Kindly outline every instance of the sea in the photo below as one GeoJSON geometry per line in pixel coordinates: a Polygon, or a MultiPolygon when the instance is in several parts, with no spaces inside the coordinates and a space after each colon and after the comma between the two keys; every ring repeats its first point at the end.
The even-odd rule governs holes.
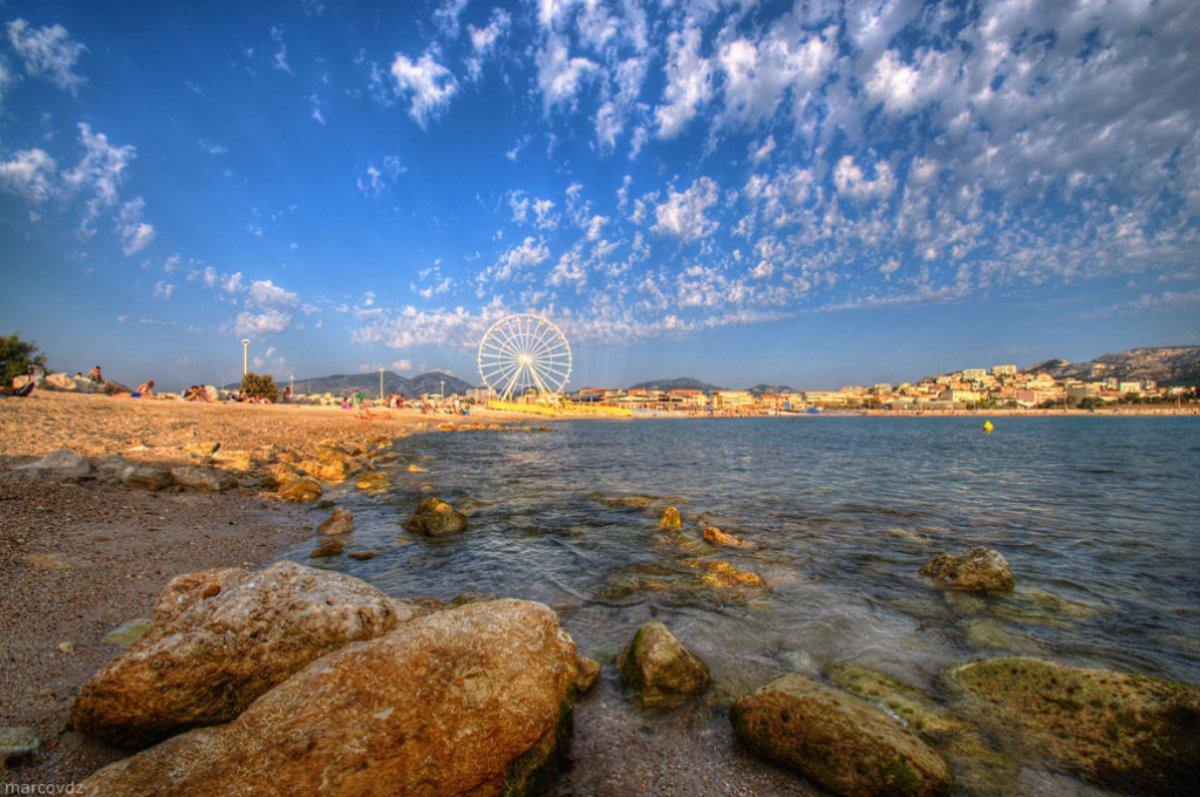
{"type": "MultiPolygon", "coordinates": [[[[1200,419],[1188,417],[1001,417],[988,434],[980,417],[805,417],[558,422],[513,430],[432,433],[400,439],[391,490],[371,496],[347,486],[338,503],[352,510],[357,524],[348,550],[371,549],[377,556],[364,562],[343,557],[318,563],[357,576],[398,597],[512,596],[554,606],[581,651],[607,664],[600,699],[605,712],[628,712],[625,725],[637,733],[679,737],[659,756],[686,755],[688,734],[707,727],[722,744],[723,704],[785,671],[819,674],[846,661],[882,670],[939,698],[938,674],[948,667],[988,656],[1022,654],[1200,683],[1200,419]],[[641,623],[659,618],[710,667],[718,695],[682,722],[674,715],[632,709],[610,663],[641,623]],[[1011,564],[1017,587],[1010,597],[984,598],[937,591],[918,571],[935,553],[985,545],[1001,552],[1011,564]],[[469,529],[460,535],[432,540],[403,531],[400,524],[427,495],[437,495],[469,515],[469,529]],[[713,587],[701,577],[717,559],[762,576],[763,587],[713,587]],[[745,549],[715,548],[700,539],[705,526],[716,526],[748,544],[745,549]],[[665,532],[657,522],[666,506],[677,506],[684,520],[682,532],[665,532]]],[[[1015,792],[1096,792],[1061,773],[1029,770],[996,787],[1015,792]]],[[[715,775],[736,783],[753,764],[738,752],[715,775]]],[[[598,788],[585,770],[565,793],[598,788]]]]}

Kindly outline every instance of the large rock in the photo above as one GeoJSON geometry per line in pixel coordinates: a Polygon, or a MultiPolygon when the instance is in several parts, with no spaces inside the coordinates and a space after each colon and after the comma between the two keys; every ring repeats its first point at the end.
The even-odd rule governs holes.
{"type": "Polygon", "coordinates": [[[78,479],[86,476],[91,473],[92,468],[88,461],[68,450],[63,449],[50,452],[37,461],[20,466],[18,470],[30,471],[38,475],[49,476],[65,479],[78,479]]]}
{"type": "Polygon", "coordinates": [[[229,473],[218,470],[193,466],[180,466],[170,469],[171,476],[176,484],[196,490],[214,492],[220,492],[231,489],[237,485],[237,480],[229,473]]]}
{"type": "Polygon", "coordinates": [[[574,644],[548,606],[523,601],[499,600],[450,609],[417,619],[378,639],[349,646],[318,661],[266,694],[228,725],[194,730],[100,770],[82,784],[82,795],[145,794],[200,795],[264,794],[377,795],[514,795],[527,793],[571,721],[571,705],[578,675],[574,644]]]}
{"type": "Polygon", "coordinates": [[[942,553],[934,557],[920,569],[920,573],[933,579],[937,586],[944,588],[993,594],[1003,594],[1012,592],[1014,580],[1009,564],[1002,554],[992,549],[977,546],[961,554],[942,553]]]}
{"type": "Polygon", "coordinates": [[[417,510],[403,525],[406,530],[431,536],[439,536],[463,531],[466,527],[466,515],[456,510],[449,504],[435,497],[431,497],[422,501],[417,510]]]}
{"type": "Polygon", "coordinates": [[[190,727],[229,721],[265,692],[317,658],[352,642],[378,637],[414,616],[414,610],[359,580],[336,573],[315,570],[290,562],[280,562],[260,572],[223,568],[182,575],[172,580],[159,597],[153,625],[131,648],[110,662],[81,688],[72,711],[71,726],[125,746],[141,746],[190,727]]]}
{"type": "Polygon", "coordinates": [[[40,741],[33,728],[21,726],[13,727],[0,727],[0,769],[14,768],[33,761],[40,755],[41,749],[40,741]]]}
{"type": "Polygon", "coordinates": [[[621,651],[617,664],[625,683],[639,691],[644,705],[656,705],[677,702],[682,696],[699,693],[707,687],[711,680],[707,667],[680,643],[661,621],[651,621],[640,627],[629,644],[621,651]]]}
{"type": "Polygon", "coordinates": [[[295,502],[306,502],[315,500],[321,496],[322,489],[319,483],[311,479],[296,479],[282,484],[278,491],[278,496],[284,500],[295,502]]]}
{"type": "Polygon", "coordinates": [[[1026,657],[1005,657],[966,664],[947,672],[946,683],[964,697],[959,710],[1002,738],[1015,738],[1019,753],[1027,757],[1044,757],[1101,785],[1140,794],[1200,794],[1200,689],[1193,686],[1139,675],[1067,665],[1026,657]]]}
{"type": "Polygon", "coordinates": [[[323,535],[339,535],[353,532],[354,524],[352,515],[349,511],[342,508],[334,508],[328,518],[318,525],[318,532],[323,535]]]}
{"type": "Polygon", "coordinates": [[[940,756],[912,733],[870,703],[804,676],[788,673],[735,702],[729,714],[736,735],[748,747],[763,756],[796,769],[838,795],[942,795],[950,793],[952,783],[948,768],[940,756]]]}
{"type": "Polygon", "coordinates": [[[660,519],[660,524],[663,529],[674,531],[679,531],[682,526],[682,518],[680,513],[677,508],[673,506],[669,506],[664,511],[660,519]]]}
{"type": "Polygon", "coordinates": [[[173,485],[173,479],[171,473],[161,468],[145,465],[134,465],[126,468],[122,477],[122,482],[128,487],[153,491],[158,491],[173,485]]]}

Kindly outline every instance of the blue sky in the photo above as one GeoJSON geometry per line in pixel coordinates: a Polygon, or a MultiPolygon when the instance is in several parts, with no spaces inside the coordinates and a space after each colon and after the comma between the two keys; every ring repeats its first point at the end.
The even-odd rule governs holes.
{"type": "Polygon", "coordinates": [[[507,312],[533,310],[559,322],[575,347],[574,387],[687,375],[734,387],[762,381],[814,388],[915,377],[958,367],[1061,356],[1080,359],[1136,346],[1200,341],[1200,13],[1194,0],[924,4],[902,0],[838,3],[604,0],[394,2],[343,8],[316,0],[275,3],[0,3],[0,325],[38,340],[57,367],[84,370],[98,362],[123,382],[153,377],[170,386],[231,380],[240,372],[240,337],[250,337],[257,367],[283,378],[388,367],[406,374],[439,367],[474,381],[474,346],[486,326],[507,312]]]}

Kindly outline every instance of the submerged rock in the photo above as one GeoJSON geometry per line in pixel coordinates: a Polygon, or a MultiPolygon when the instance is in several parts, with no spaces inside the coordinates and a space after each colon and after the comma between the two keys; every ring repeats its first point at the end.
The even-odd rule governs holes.
{"type": "Polygon", "coordinates": [[[720,588],[735,586],[743,586],[758,587],[765,586],[765,581],[757,574],[751,571],[740,569],[727,562],[721,561],[706,562],[706,572],[701,576],[701,580],[705,585],[720,588]]]}
{"type": "Polygon", "coordinates": [[[414,616],[414,610],[359,580],[336,573],[319,571],[284,561],[256,573],[227,567],[182,575],[172,580],[159,597],[153,625],[139,641],[104,667],[81,688],[71,714],[71,726],[124,746],[141,746],[190,727],[229,721],[265,692],[312,661],[353,641],[375,638],[414,616]]]}
{"type": "Polygon", "coordinates": [[[223,471],[193,466],[181,466],[170,469],[171,476],[175,483],[185,487],[203,491],[219,492],[234,488],[237,484],[236,479],[230,474],[223,471]]]}
{"type": "Polygon", "coordinates": [[[323,535],[338,535],[350,533],[354,529],[354,524],[352,515],[349,511],[342,508],[334,508],[329,517],[318,526],[318,532],[323,535]]]}
{"type": "Polygon", "coordinates": [[[946,764],[936,752],[874,705],[801,675],[789,674],[776,679],[734,703],[729,714],[736,735],[748,747],[763,756],[794,768],[839,795],[948,795],[953,784],[946,764]]]}
{"type": "Polygon", "coordinates": [[[992,594],[1003,594],[1012,592],[1014,580],[1009,564],[1002,554],[992,549],[977,546],[959,555],[946,553],[938,554],[920,569],[921,574],[932,578],[937,587],[992,594]]]}
{"type": "Polygon", "coordinates": [[[321,540],[309,555],[310,558],[326,558],[340,555],[343,551],[346,543],[341,539],[334,537],[321,540]]]}
{"type": "Polygon", "coordinates": [[[700,693],[710,684],[711,678],[707,667],[680,643],[661,621],[651,621],[640,627],[629,644],[620,653],[617,665],[626,684],[639,691],[643,705],[655,705],[676,702],[681,696],[700,693]]]}
{"type": "Polygon", "coordinates": [[[319,483],[310,479],[298,479],[283,484],[278,491],[278,496],[284,500],[295,502],[306,502],[315,500],[321,496],[322,489],[319,483]]]}
{"type": "Polygon", "coordinates": [[[708,526],[703,529],[702,534],[703,540],[713,546],[722,547],[746,548],[753,546],[732,535],[726,533],[714,526],[708,526]]]}
{"type": "Polygon", "coordinates": [[[227,726],[194,730],[98,771],[81,784],[84,795],[169,793],[175,795],[247,794],[396,795],[516,795],[528,793],[569,727],[578,669],[574,644],[548,606],[524,601],[498,600],[439,612],[413,621],[380,638],[347,647],[320,660],[267,693],[227,726]]]}
{"type": "Polygon", "coordinates": [[[123,647],[130,647],[144,636],[152,625],[153,621],[146,618],[136,618],[124,622],[110,630],[103,636],[101,641],[107,644],[123,647]]]}
{"type": "Polygon", "coordinates": [[[14,727],[0,727],[0,766],[7,768],[13,768],[31,762],[40,755],[41,747],[39,738],[33,728],[21,726],[14,727]]]}
{"type": "Polygon", "coordinates": [[[661,527],[667,530],[676,531],[680,530],[682,526],[682,519],[677,507],[671,506],[666,508],[661,517],[660,522],[661,527]]]}
{"type": "Polygon", "coordinates": [[[40,459],[18,467],[16,470],[29,471],[37,475],[50,476],[65,479],[77,479],[85,477],[91,473],[92,467],[86,459],[68,450],[63,449],[48,453],[40,459]]]}
{"type": "Polygon", "coordinates": [[[884,708],[900,718],[918,733],[937,738],[965,731],[968,725],[948,710],[939,706],[916,687],[905,683],[887,673],[851,663],[842,663],[831,666],[826,676],[836,685],[884,708]]]}
{"type": "Polygon", "coordinates": [[[578,676],[575,683],[575,686],[579,694],[587,693],[591,688],[599,675],[601,668],[600,663],[592,659],[585,656],[579,655],[577,658],[578,676]]]}
{"type": "Polygon", "coordinates": [[[370,560],[376,556],[376,551],[365,550],[363,551],[353,551],[347,555],[351,558],[360,561],[370,560]]]}
{"type": "Polygon", "coordinates": [[[359,475],[356,484],[356,488],[360,490],[383,490],[390,486],[391,480],[390,474],[385,471],[368,471],[359,475]]]}
{"type": "Polygon", "coordinates": [[[439,536],[463,531],[467,524],[465,515],[455,509],[449,504],[435,497],[431,497],[424,500],[420,503],[417,510],[403,525],[406,530],[431,536],[439,536]]]}
{"type": "Polygon", "coordinates": [[[1007,657],[970,663],[948,671],[946,683],[963,695],[961,710],[998,734],[1015,732],[1021,754],[1048,758],[1100,785],[1138,793],[1177,794],[1200,794],[1200,690],[1193,686],[1139,675],[1072,666],[1026,657],[1007,657]]]}

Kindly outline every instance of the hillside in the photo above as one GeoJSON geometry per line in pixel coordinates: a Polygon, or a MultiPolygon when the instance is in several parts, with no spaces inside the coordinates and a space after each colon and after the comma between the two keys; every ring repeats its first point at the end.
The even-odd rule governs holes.
{"type": "Polygon", "coordinates": [[[1028,372],[1046,372],[1057,379],[1072,378],[1087,380],[1091,379],[1116,378],[1122,380],[1134,380],[1151,379],[1164,386],[1187,386],[1200,384],[1200,346],[1176,346],[1171,347],[1139,348],[1116,354],[1107,354],[1090,361],[1073,363],[1062,359],[1053,359],[1022,369],[1028,372]]]}
{"type": "Polygon", "coordinates": [[[716,386],[695,379],[682,377],[680,378],[647,381],[633,385],[628,389],[665,390],[688,389],[696,389],[708,392],[722,389],[716,386]]]}
{"type": "Polygon", "coordinates": [[[758,384],[746,390],[756,396],[760,396],[766,393],[782,394],[798,392],[796,389],[785,385],[778,385],[758,384]]]}
{"type": "MultiPolygon", "coordinates": [[[[429,372],[406,378],[391,371],[384,371],[384,394],[399,393],[409,398],[428,393],[439,393],[443,379],[446,396],[456,393],[462,395],[474,386],[458,378],[439,372],[429,372]]],[[[353,374],[340,374],[321,377],[296,380],[296,393],[331,393],[337,395],[346,395],[361,389],[370,397],[377,397],[379,389],[379,372],[353,374]]],[[[238,385],[230,385],[230,389],[236,389],[238,385]]]]}

